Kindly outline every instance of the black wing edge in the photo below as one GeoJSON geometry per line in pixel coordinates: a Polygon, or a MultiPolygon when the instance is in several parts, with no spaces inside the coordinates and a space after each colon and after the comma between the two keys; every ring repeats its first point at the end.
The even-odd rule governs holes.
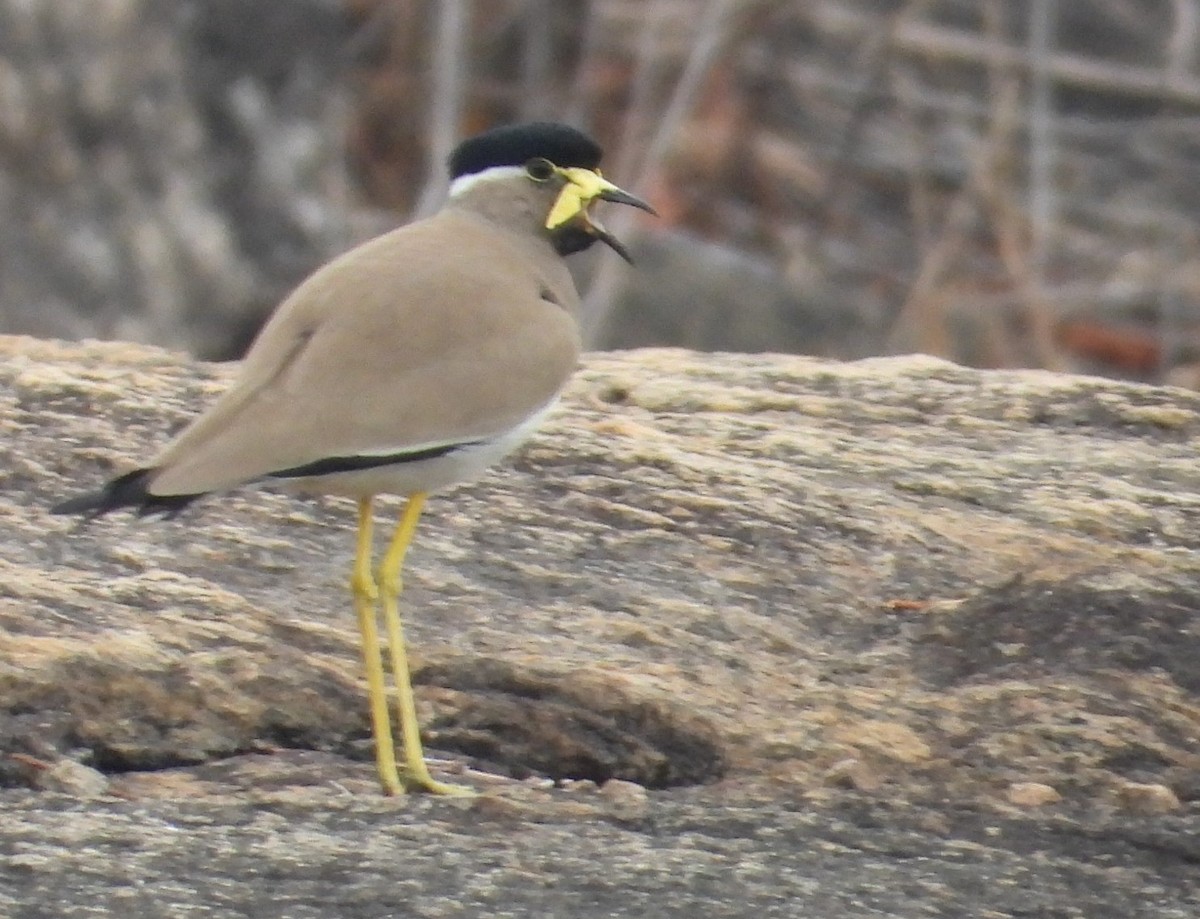
{"type": "Polygon", "coordinates": [[[270,473],[265,477],[279,479],[317,477],[341,473],[366,470],[388,466],[434,459],[445,456],[458,450],[479,445],[482,441],[470,441],[387,455],[351,456],[331,457],[302,465],[270,473]]]}
{"type": "Polygon", "coordinates": [[[147,484],[155,469],[144,468],[132,471],[111,481],[98,491],[82,494],[59,503],[50,509],[51,513],[61,515],[84,515],[90,519],[104,515],[121,508],[130,507],[141,517],[158,513],[168,516],[175,516],[193,501],[201,497],[204,493],[162,496],[150,494],[147,489],[147,484]]]}

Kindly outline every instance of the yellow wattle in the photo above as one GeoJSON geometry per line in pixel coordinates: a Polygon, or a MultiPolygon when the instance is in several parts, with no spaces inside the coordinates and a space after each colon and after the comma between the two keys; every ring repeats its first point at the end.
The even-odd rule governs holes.
{"type": "Polygon", "coordinates": [[[591,201],[606,190],[613,190],[617,187],[607,180],[597,171],[576,167],[570,167],[557,170],[567,181],[550,211],[545,224],[546,228],[553,229],[565,223],[587,208],[591,201]]]}

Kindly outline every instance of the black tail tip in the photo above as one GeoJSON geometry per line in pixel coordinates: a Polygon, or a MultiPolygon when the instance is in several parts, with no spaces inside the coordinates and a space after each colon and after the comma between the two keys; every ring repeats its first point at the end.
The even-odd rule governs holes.
{"type": "Polygon", "coordinates": [[[156,470],[151,467],[132,471],[111,481],[98,491],[85,493],[66,500],[52,507],[49,512],[58,515],[84,515],[91,519],[125,507],[131,507],[140,517],[156,513],[173,516],[197,498],[200,494],[162,496],[149,493],[148,484],[151,476],[156,470]]]}

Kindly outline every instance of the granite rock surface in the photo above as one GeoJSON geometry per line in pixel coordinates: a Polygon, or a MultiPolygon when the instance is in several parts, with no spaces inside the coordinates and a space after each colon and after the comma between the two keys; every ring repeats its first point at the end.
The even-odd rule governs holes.
{"type": "Polygon", "coordinates": [[[839,363],[771,355],[705,355],[665,350],[590,355],[546,429],[502,471],[433,500],[409,562],[403,600],[422,719],[436,772],[480,788],[470,801],[377,796],[348,582],[354,507],[251,488],[201,502],[173,521],[118,515],[88,523],[47,515],[54,501],[140,464],[228,382],[232,369],[130,344],[69,344],[0,337],[0,518],[0,916],[234,916],[1191,917],[1200,912],[1200,474],[1200,396],[1178,390],[1037,372],[978,372],[921,356],[839,363]]]}

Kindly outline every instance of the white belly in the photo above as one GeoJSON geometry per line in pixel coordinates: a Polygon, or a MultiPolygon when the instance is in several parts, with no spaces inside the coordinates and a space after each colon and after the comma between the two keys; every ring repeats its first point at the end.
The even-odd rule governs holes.
{"type": "MultiPolygon", "coordinates": [[[[330,494],[360,498],[380,494],[407,496],[419,492],[436,492],[449,486],[474,480],[529,438],[557,403],[557,398],[513,428],[494,438],[458,448],[442,456],[359,470],[285,480],[284,487],[308,494],[330,494]]],[[[401,451],[381,451],[382,455],[401,451]]]]}

